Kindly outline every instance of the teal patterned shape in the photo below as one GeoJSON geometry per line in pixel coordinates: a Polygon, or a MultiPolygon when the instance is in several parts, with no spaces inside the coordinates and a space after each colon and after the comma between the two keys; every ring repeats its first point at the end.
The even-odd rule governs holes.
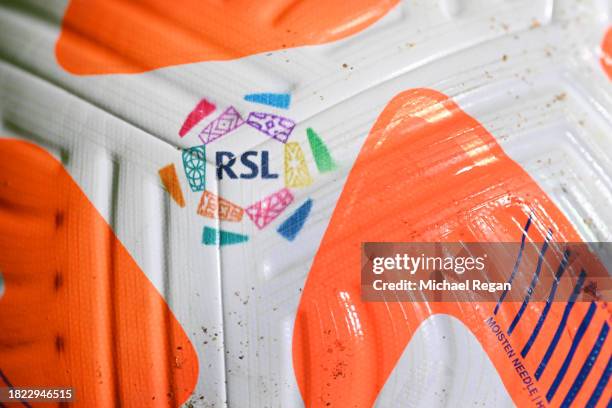
{"type": "Polygon", "coordinates": [[[195,192],[202,191],[205,189],[205,174],[206,160],[205,145],[197,146],[184,150],[182,154],[182,158],[185,172],[191,190],[195,192]]]}

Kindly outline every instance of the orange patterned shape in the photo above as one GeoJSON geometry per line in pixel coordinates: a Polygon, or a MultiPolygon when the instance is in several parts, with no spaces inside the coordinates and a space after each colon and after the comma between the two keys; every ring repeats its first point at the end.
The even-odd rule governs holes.
{"type": "Polygon", "coordinates": [[[249,0],[185,0],[178,4],[162,0],[144,0],[136,2],[122,2],[114,0],[71,0],[66,10],[55,52],[59,64],[73,74],[82,75],[143,72],[163,67],[202,61],[230,60],[264,52],[308,45],[323,44],[350,36],[373,24],[397,4],[399,0],[330,0],[325,3],[325,12],[321,12],[320,0],[280,0],[261,2],[249,0]]]}
{"type": "MultiPolygon", "coordinates": [[[[522,302],[504,302],[497,315],[492,315],[496,303],[412,302],[362,302],[360,288],[361,242],[519,242],[526,221],[531,214],[534,221],[528,237],[535,242],[543,242],[549,227],[556,242],[580,242],[579,236],[565,216],[524,170],[504,153],[494,137],[447,96],[432,90],[416,89],[403,92],[390,101],[373,126],[348,177],[308,276],[297,313],[293,337],[293,364],[300,391],[307,407],[337,407],[370,408],[419,325],[431,315],[446,314],[459,318],[481,343],[517,406],[547,406],[546,394],[561,366],[589,304],[584,302],[575,304],[554,354],[541,378],[536,382],[534,374],[558,325],[567,302],[555,302],[531,352],[524,359],[519,355],[540,316],[544,302],[530,302],[512,336],[502,338],[486,324],[491,315],[505,332],[522,302]],[[531,395],[513,363],[514,358],[524,366],[537,390],[531,395]],[[514,351],[513,360],[504,349],[504,338],[514,351]]],[[[597,311],[551,404],[558,407],[568,392],[602,325],[610,316],[610,306],[597,303],[597,311]]],[[[584,406],[605,371],[612,348],[609,338],[575,401],[576,406],[584,406]]],[[[599,400],[601,404],[609,401],[612,390],[608,386],[599,400]]]]}
{"type": "MultiPolygon", "coordinates": [[[[15,387],[74,387],[76,399],[70,406],[79,407],[178,407],[186,401],[195,387],[198,376],[198,359],[192,344],[163,298],[135,262],[110,227],[60,163],[44,150],[27,142],[5,139],[0,141],[0,265],[5,281],[5,294],[0,300],[0,370],[15,387]]],[[[32,406],[47,407],[45,403],[31,403],[32,406]]]]}
{"type": "Polygon", "coordinates": [[[239,206],[208,191],[203,192],[197,211],[198,214],[207,217],[215,219],[217,218],[222,220],[231,221],[241,221],[245,210],[239,206]]]}
{"type": "Polygon", "coordinates": [[[174,164],[171,164],[166,166],[159,170],[159,175],[166,189],[176,203],[181,207],[185,207],[185,202],[180,184],[174,164]]]}

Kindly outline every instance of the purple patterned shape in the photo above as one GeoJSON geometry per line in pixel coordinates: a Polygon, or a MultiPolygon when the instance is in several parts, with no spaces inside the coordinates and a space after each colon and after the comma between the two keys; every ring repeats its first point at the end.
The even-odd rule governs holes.
{"type": "Polygon", "coordinates": [[[261,132],[283,143],[286,143],[296,124],[290,119],[280,116],[268,113],[260,112],[251,112],[246,122],[249,125],[261,132]]]}
{"type": "Polygon", "coordinates": [[[232,106],[228,107],[221,115],[207,125],[202,131],[199,136],[203,143],[207,144],[229,133],[245,123],[239,112],[232,106]]]}

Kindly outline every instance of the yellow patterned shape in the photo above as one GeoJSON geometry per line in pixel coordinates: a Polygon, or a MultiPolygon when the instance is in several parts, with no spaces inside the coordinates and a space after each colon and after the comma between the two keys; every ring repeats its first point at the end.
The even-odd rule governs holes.
{"type": "Polygon", "coordinates": [[[310,185],[313,181],[308,169],[304,154],[298,142],[289,142],[285,144],[284,165],[285,187],[305,187],[310,185]]]}

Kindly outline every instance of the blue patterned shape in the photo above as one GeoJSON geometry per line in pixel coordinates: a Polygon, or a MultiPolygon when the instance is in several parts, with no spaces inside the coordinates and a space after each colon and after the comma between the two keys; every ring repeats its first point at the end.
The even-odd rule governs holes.
{"type": "Polygon", "coordinates": [[[252,94],[248,94],[244,96],[244,100],[255,103],[271,106],[284,109],[288,109],[291,101],[291,94],[267,93],[254,93],[252,94]]]}
{"type": "Polygon", "coordinates": [[[311,212],[312,204],[312,199],[308,199],[305,203],[300,206],[290,217],[281,224],[277,231],[285,238],[290,241],[293,241],[304,225],[306,220],[311,212]]]}

